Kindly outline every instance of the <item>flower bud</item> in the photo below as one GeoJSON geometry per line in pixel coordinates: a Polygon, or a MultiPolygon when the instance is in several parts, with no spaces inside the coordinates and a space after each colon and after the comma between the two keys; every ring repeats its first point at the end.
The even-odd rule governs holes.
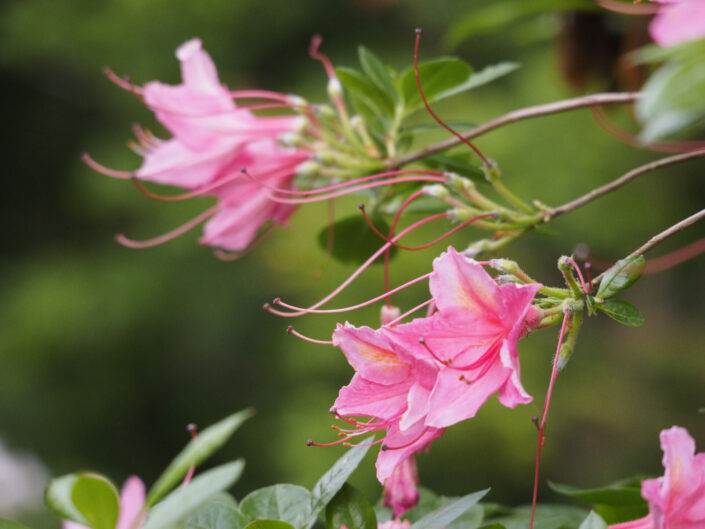
{"type": "Polygon", "coordinates": [[[490,262],[490,266],[494,269],[500,272],[507,274],[515,274],[519,268],[517,263],[513,261],[505,259],[491,259],[490,262]]]}
{"type": "Polygon", "coordinates": [[[449,192],[447,188],[441,184],[435,184],[423,186],[422,190],[425,195],[435,197],[443,200],[449,196],[449,192]]]}
{"type": "Polygon", "coordinates": [[[333,99],[339,99],[342,95],[342,86],[340,82],[337,78],[331,78],[328,83],[327,89],[329,96],[333,99]]]}
{"type": "Polygon", "coordinates": [[[297,176],[314,176],[318,174],[320,170],[320,165],[313,161],[309,160],[298,165],[295,170],[297,176]]]}
{"type": "Polygon", "coordinates": [[[418,482],[418,475],[414,456],[413,454],[402,461],[394,470],[391,476],[385,481],[384,488],[384,505],[391,507],[395,518],[399,518],[404,513],[415,506],[418,503],[420,495],[416,486],[418,482]]]}
{"type": "Polygon", "coordinates": [[[386,305],[386,304],[382,306],[380,316],[382,325],[386,325],[391,322],[398,318],[401,314],[400,310],[398,307],[391,305],[386,305]]]}

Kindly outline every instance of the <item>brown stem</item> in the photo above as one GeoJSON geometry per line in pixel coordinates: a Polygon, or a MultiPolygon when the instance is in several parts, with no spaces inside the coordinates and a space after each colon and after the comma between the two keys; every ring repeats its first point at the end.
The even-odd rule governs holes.
{"type": "MultiPolygon", "coordinates": [[[[632,102],[640,97],[640,92],[626,92],[622,93],[610,93],[594,94],[516,110],[494,119],[467,131],[461,135],[466,141],[492,130],[514,122],[535,117],[552,114],[589,106],[605,104],[627,103],[632,102]]],[[[386,166],[390,169],[400,167],[418,160],[431,154],[446,150],[460,144],[462,140],[454,137],[430,145],[422,149],[388,161],[386,166]]]]}
{"type": "MultiPolygon", "coordinates": [[[[643,245],[626,257],[625,259],[630,259],[643,254],[669,237],[704,218],[705,218],[705,209],[704,209],[696,213],[652,237],[643,245]]],[[[592,280],[593,286],[599,283],[605,274],[604,272],[592,280]]]]}
{"type": "Polygon", "coordinates": [[[664,166],[675,164],[696,157],[705,156],[705,149],[680,154],[659,159],[636,168],[607,184],[595,189],[584,195],[572,201],[553,209],[549,209],[546,213],[547,218],[550,219],[578,208],[624,185],[636,177],[664,166]]]}

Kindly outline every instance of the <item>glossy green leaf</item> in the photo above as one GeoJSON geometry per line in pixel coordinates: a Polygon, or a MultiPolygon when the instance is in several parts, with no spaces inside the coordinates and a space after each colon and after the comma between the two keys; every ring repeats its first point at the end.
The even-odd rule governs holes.
{"type": "Polygon", "coordinates": [[[227,489],[235,483],[240,476],[244,467],[242,459],[234,462],[219,466],[199,475],[191,481],[187,487],[177,489],[171,493],[162,501],[156,505],[149,511],[149,515],[142,529],[167,529],[196,509],[215,494],[227,489]]]}
{"type": "Polygon", "coordinates": [[[638,308],[628,302],[621,300],[608,299],[602,303],[597,305],[597,308],[605,314],[616,321],[625,325],[636,327],[640,326],[644,323],[644,319],[638,308]]]}
{"type": "Polygon", "coordinates": [[[373,508],[369,502],[362,494],[359,490],[346,483],[343,486],[328,504],[326,507],[326,527],[329,529],[338,529],[343,525],[348,529],[377,529],[377,522],[375,513],[373,508]]]}
{"type": "Polygon", "coordinates": [[[639,519],[647,515],[649,511],[648,504],[645,502],[639,505],[628,505],[620,506],[596,504],[594,507],[595,512],[609,524],[614,524],[639,519]]]}
{"type": "Polygon", "coordinates": [[[28,527],[20,523],[9,520],[2,518],[0,518],[0,529],[29,529],[28,527]]]}
{"type": "Polygon", "coordinates": [[[223,446],[223,445],[238,428],[242,423],[253,415],[253,410],[245,409],[226,418],[202,430],[197,437],[189,442],[170,464],[151,488],[147,497],[147,504],[152,505],[162,497],[178,483],[186,474],[192,465],[198,465],[223,446]]]}
{"type": "Polygon", "coordinates": [[[478,87],[491,82],[510,73],[519,68],[519,64],[512,62],[503,62],[495,65],[491,65],[478,72],[473,72],[469,79],[463,83],[457,85],[435,96],[434,100],[437,101],[478,87]]]}
{"type": "Polygon", "coordinates": [[[285,484],[278,484],[253,491],[241,501],[240,508],[241,513],[250,520],[255,518],[285,521],[297,528],[302,527],[309,518],[309,512],[311,500],[311,493],[306,489],[297,485],[285,484]]]}
{"type": "MultiPolygon", "coordinates": [[[[585,509],[563,505],[548,505],[544,504],[536,506],[536,513],[534,523],[534,529],[556,529],[577,528],[585,519],[588,513],[585,509]]],[[[525,506],[514,509],[513,513],[490,520],[490,522],[503,525],[507,529],[525,529],[528,527],[531,511],[531,506],[525,506]]]]}
{"type": "Polygon", "coordinates": [[[603,519],[597,514],[593,511],[591,511],[586,519],[582,523],[579,527],[579,529],[606,529],[607,525],[603,519]]]}
{"type": "Polygon", "coordinates": [[[608,269],[600,283],[598,291],[595,297],[604,299],[609,298],[632,285],[642,275],[645,265],[645,260],[643,256],[637,256],[637,257],[621,259],[608,269]]]}
{"type": "MultiPolygon", "coordinates": [[[[348,264],[360,264],[366,261],[370,256],[384,245],[385,241],[369,227],[361,213],[336,221],[333,225],[333,237],[332,256],[340,262],[348,264]]],[[[381,233],[388,234],[390,225],[381,217],[371,214],[370,219],[381,233]]],[[[329,227],[325,227],[318,233],[317,240],[320,247],[327,250],[329,237],[329,227]]],[[[396,255],[397,248],[391,247],[391,256],[396,255]]],[[[375,262],[380,263],[381,259],[375,262]]]]}
{"type": "Polygon", "coordinates": [[[73,503],[72,498],[72,493],[73,487],[78,480],[80,476],[79,474],[70,474],[52,479],[49,483],[45,493],[45,503],[51,510],[61,518],[77,522],[83,525],[87,525],[87,521],[73,503]]]}
{"type": "Polygon", "coordinates": [[[398,95],[391,77],[387,68],[377,56],[366,47],[360,46],[358,49],[359,60],[363,70],[367,76],[390,100],[393,105],[397,101],[398,95]]]}
{"type": "Polygon", "coordinates": [[[348,91],[353,103],[358,99],[377,111],[388,116],[393,115],[394,111],[393,101],[364,74],[352,68],[341,67],[336,69],[336,74],[344,88],[348,91]]]}
{"type": "Polygon", "coordinates": [[[460,517],[479,502],[481,498],[485,496],[489,490],[479,491],[451,501],[439,508],[427,514],[411,525],[410,529],[441,529],[447,526],[460,517]]]}
{"type": "Polygon", "coordinates": [[[309,517],[305,526],[307,526],[314,521],[318,515],[332,499],[342,487],[352,473],[357,467],[366,454],[369,449],[369,445],[365,446],[372,438],[366,438],[361,441],[359,446],[355,446],[351,448],[321,477],[313,488],[310,506],[309,517]]]}
{"type": "Polygon", "coordinates": [[[551,489],[560,494],[575,499],[595,504],[616,505],[624,505],[641,504],[645,502],[641,496],[640,478],[633,478],[635,479],[623,480],[603,487],[587,489],[581,489],[567,485],[555,483],[549,481],[549,485],[551,489]]]}
{"type": "Polygon", "coordinates": [[[90,527],[94,529],[114,529],[117,523],[119,512],[119,495],[117,489],[107,478],[94,474],[82,474],[74,483],[71,494],[72,503],[85,519],[90,527]]]}
{"type": "Polygon", "coordinates": [[[245,516],[241,514],[236,501],[231,495],[223,492],[214,495],[181,521],[177,526],[182,529],[243,529],[249,521],[245,516]]]}
{"type": "MultiPolygon", "coordinates": [[[[448,92],[470,80],[473,70],[470,65],[458,58],[448,57],[419,63],[419,76],[424,93],[428,101],[432,102],[440,98],[445,97],[444,93],[448,92]]],[[[405,105],[406,115],[424,106],[418,89],[414,69],[410,68],[404,72],[401,81],[401,87],[405,105]]]]}
{"type": "Polygon", "coordinates": [[[295,529],[292,525],[286,522],[279,520],[259,519],[253,521],[247,525],[244,529],[295,529]]]}

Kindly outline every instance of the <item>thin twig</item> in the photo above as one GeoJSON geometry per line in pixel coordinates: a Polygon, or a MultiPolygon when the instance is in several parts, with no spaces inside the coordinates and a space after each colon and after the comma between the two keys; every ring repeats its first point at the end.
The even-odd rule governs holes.
{"type": "MultiPolygon", "coordinates": [[[[605,104],[627,103],[632,102],[640,97],[640,92],[626,92],[622,93],[610,93],[594,94],[516,110],[487,122],[461,134],[466,141],[492,130],[514,122],[535,117],[552,114],[589,106],[605,104]]],[[[395,159],[390,159],[387,163],[387,168],[397,168],[425,157],[431,154],[446,150],[461,143],[460,139],[453,137],[430,145],[424,148],[395,159]]]]}
{"type": "MultiPolygon", "coordinates": [[[[643,254],[669,237],[704,218],[705,218],[705,209],[700,211],[674,225],[660,233],[650,238],[646,243],[626,257],[625,259],[630,259],[643,254]]],[[[593,285],[599,284],[606,272],[604,272],[592,280],[593,285]]]]}
{"type": "Polygon", "coordinates": [[[567,213],[584,205],[624,185],[633,179],[643,174],[665,166],[675,164],[696,157],[705,156],[705,149],[680,154],[659,159],[636,168],[607,184],[595,189],[584,195],[572,201],[547,211],[547,218],[553,218],[559,215],[567,213]]]}

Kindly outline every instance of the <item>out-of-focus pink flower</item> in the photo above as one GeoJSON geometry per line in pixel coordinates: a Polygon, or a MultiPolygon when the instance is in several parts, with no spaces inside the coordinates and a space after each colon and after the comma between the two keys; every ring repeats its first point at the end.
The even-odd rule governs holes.
{"type": "Polygon", "coordinates": [[[418,502],[420,497],[417,487],[419,479],[414,455],[411,455],[401,462],[394,470],[392,474],[384,483],[384,505],[389,506],[392,510],[394,517],[398,518],[404,513],[415,506],[418,502]]]}
{"type": "Polygon", "coordinates": [[[385,522],[378,524],[378,529],[409,529],[411,523],[407,520],[392,519],[385,522]]]}
{"type": "Polygon", "coordinates": [[[653,40],[661,46],[670,46],[684,42],[705,37],[705,2],[701,0],[654,0],[662,4],[649,28],[653,40]]]}
{"type": "MultiPolygon", "coordinates": [[[[145,515],[145,487],[143,482],[136,476],[130,476],[126,481],[121,492],[119,508],[119,514],[115,529],[139,529],[144,521],[145,515]]],[[[63,523],[63,529],[91,529],[78,523],[66,520],[63,523]]]]}
{"type": "Polygon", "coordinates": [[[436,366],[436,378],[427,399],[425,424],[430,427],[443,428],[472,417],[492,394],[497,393],[501,403],[508,407],[531,402],[531,397],[521,386],[517,342],[526,331],[531,304],[541,284],[518,285],[511,283],[499,286],[480,264],[450,248],[434,261],[434,270],[429,280],[431,293],[439,312],[430,317],[418,319],[389,330],[395,340],[411,355],[420,361],[431,362],[436,366]]]}
{"type": "Polygon", "coordinates": [[[675,426],[660,433],[661,446],[664,453],[663,462],[665,473],[663,477],[643,481],[641,491],[643,498],[649,502],[649,514],[645,517],[634,521],[611,525],[609,529],[702,529],[705,525],[705,453],[695,454],[695,442],[684,428],[675,426]]]}

